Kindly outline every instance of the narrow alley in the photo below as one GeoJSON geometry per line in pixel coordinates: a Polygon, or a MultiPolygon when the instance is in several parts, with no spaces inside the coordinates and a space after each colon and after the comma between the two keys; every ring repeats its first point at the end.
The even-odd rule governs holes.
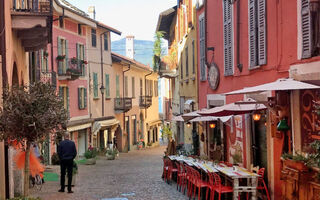
{"type": "MultiPolygon", "coordinates": [[[[143,150],[135,150],[128,153],[121,153],[119,157],[114,160],[98,159],[96,165],[78,165],[79,169],[79,172],[77,176],[76,185],[73,189],[74,193],[72,194],[57,192],[59,188],[59,182],[47,181],[40,190],[33,188],[31,193],[33,197],[40,197],[41,199],[52,200],[76,199],[77,200],[95,200],[99,199],[112,200],[116,199],[120,200],[140,200],[144,199],[165,200],[171,200],[187,199],[187,196],[177,191],[175,185],[168,185],[161,179],[162,167],[162,158],[165,147],[161,145],[161,147],[143,150]]],[[[59,166],[55,166],[57,171],[56,171],[59,175],[59,166]]]]}

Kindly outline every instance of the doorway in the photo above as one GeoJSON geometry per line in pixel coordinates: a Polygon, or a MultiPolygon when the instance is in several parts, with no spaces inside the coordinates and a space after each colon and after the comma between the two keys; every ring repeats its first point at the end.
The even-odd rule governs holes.
{"type": "Polygon", "coordinates": [[[87,129],[82,129],[84,130],[80,130],[78,133],[78,154],[81,156],[83,156],[87,148],[87,129]]]}

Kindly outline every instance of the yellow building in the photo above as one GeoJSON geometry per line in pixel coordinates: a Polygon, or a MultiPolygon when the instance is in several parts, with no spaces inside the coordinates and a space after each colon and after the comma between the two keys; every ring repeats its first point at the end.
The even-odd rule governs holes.
{"type": "Polygon", "coordinates": [[[159,128],[161,121],[159,120],[158,103],[158,74],[152,71],[150,67],[124,56],[114,53],[112,53],[113,68],[122,68],[122,76],[119,78],[122,85],[116,83],[116,90],[121,87],[122,91],[117,92],[115,101],[120,103],[115,103],[115,108],[116,113],[122,113],[115,117],[120,121],[121,129],[116,135],[117,145],[119,149],[125,152],[137,148],[137,144],[142,138],[146,146],[153,146],[159,144],[159,128]]]}
{"type": "MultiPolygon", "coordinates": [[[[158,22],[157,31],[165,31],[165,39],[167,39],[169,44],[169,56],[174,57],[175,61],[168,62],[165,56],[164,60],[171,69],[176,69],[176,75],[174,79],[172,79],[172,94],[173,100],[172,107],[173,115],[179,115],[193,111],[198,110],[198,99],[197,68],[197,53],[196,40],[197,36],[196,31],[196,10],[195,1],[189,0],[179,0],[177,6],[169,9],[160,14],[158,22]]],[[[184,122],[173,122],[171,125],[175,136],[178,143],[184,143],[185,151],[191,151],[195,142],[197,146],[199,142],[199,138],[197,134],[191,132],[196,132],[197,129],[196,124],[188,128],[184,122]]]]}

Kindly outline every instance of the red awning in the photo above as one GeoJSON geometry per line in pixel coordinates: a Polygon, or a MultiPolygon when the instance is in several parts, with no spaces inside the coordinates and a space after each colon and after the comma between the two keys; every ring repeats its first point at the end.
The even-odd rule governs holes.
{"type": "Polygon", "coordinates": [[[259,110],[265,110],[267,107],[265,105],[258,103],[253,103],[256,101],[252,99],[248,99],[247,101],[241,101],[234,103],[228,104],[203,111],[198,112],[198,114],[205,116],[224,116],[235,115],[244,114],[259,110]],[[245,103],[252,102],[252,104],[240,104],[243,102],[245,103]]]}
{"type": "Polygon", "coordinates": [[[243,94],[250,93],[257,93],[267,91],[272,91],[291,90],[310,89],[320,89],[320,86],[315,85],[299,81],[294,80],[294,79],[289,78],[287,79],[278,79],[277,81],[269,83],[251,87],[247,87],[242,89],[233,91],[228,93],[225,93],[225,95],[243,94]]]}

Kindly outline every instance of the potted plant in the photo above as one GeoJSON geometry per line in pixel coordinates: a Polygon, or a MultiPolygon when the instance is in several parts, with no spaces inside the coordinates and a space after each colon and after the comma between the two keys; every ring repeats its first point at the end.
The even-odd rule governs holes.
{"type": "Polygon", "coordinates": [[[72,57],[74,58],[71,58],[71,64],[77,64],[78,63],[78,59],[76,57],[72,57]]]}
{"type": "Polygon", "coordinates": [[[93,148],[90,148],[86,151],[85,151],[84,155],[86,159],[86,163],[84,164],[88,165],[92,165],[96,164],[96,162],[97,150],[93,148]]]}
{"type": "Polygon", "coordinates": [[[43,57],[46,58],[48,57],[48,52],[46,51],[43,52],[43,57]]]}
{"type": "Polygon", "coordinates": [[[117,154],[119,153],[117,149],[116,148],[114,149],[107,149],[106,154],[107,159],[110,160],[114,160],[117,154]]]}
{"type": "Polygon", "coordinates": [[[59,61],[63,61],[64,60],[66,56],[64,55],[59,55],[55,58],[59,61]]]}
{"type": "Polygon", "coordinates": [[[141,140],[138,142],[138,149],[140,149],[144,148],[144,143],[143,139],[139,139],[141,140]]]}
{"type": "Polygon", "coordinates": [[[308,167],[310,164],[310,158],[301,154],[297,152],[295,155],[286,153],[282,155],[282,159],[284,163],[284,165],[290,168],[295,169],[301,171],[308,171],[309,168],[308,167]]]}
{"type": "Polygon", "coordinates": [[[81,60],[81,64],[83,64],[87,65],[89,63],[85,60],[81,60]]]}

